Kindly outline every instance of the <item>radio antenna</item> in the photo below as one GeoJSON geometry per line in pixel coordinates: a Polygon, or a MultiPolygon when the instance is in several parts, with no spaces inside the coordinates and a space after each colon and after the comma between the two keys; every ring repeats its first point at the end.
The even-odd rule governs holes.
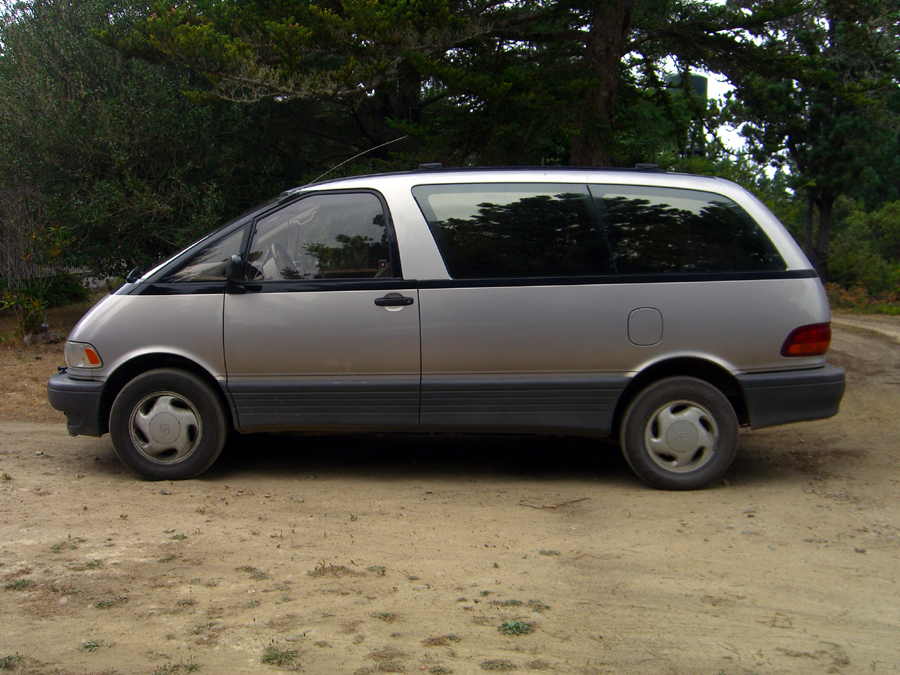
{"type": "Polygon", "coordinates": [[[386,146],[405,139],[409,137],[407,134],[402,137],[388,141],[377,146],[366,150],[338,164],[308,183],[307,185],[311,185],[317,182],[325,176],[339,168],[345,164],[354,160],[370,152],[372,152],[386,146]]]}

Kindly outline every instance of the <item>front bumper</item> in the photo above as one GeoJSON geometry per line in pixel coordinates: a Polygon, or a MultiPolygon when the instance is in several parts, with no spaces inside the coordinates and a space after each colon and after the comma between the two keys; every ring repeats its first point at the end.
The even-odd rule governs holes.
{"type": "Polygon", "coordinates": [[[65,413],[67,417],[67,430],[72,435],[100,436],[106,432],[105,425],[101,424],[100,417],[101,398],[104,382],[99,382],[73,379],[66,372],[62,372],[49,378],[47,387],[49,403],[52,407],[65,413]]]}
{"type": "Polygon", "coordinates": [[[770,373],[759,373],[742,375],[737,378],[742,388],[749,415],[751,427],[755,429],[803,421],[827,418],[836,415],[845,390],[845,375],[843,370],[833,366],[827,365],[816,369],[770,373]]]}

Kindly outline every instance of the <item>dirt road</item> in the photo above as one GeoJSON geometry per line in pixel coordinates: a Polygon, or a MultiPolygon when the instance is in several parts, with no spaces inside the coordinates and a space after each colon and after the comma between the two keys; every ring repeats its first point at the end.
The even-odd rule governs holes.
{"type": "MultiPolygon", "coordinates": [[[[900,347],[893,337],[837,322],[830,361],[848,370],[848,390],[841,414],[832,420],[742,434],[741,451],[724,484],[691,494],[653,491],[634,478],[616,450],[581,440],[242,437],[231,443],[221,461],[199,480],[163,484],[138,482],[119,464],[107,439],[68,438],[61,418],[35,405],[0,407],[0,673],[258,673],[290,668],[310,674],[397,672],[452,673],[515,672],[650,674],[900,673],[900,471],[900,347]]],[[[894,331],[898,319],[880,321],[894,331]]]]}

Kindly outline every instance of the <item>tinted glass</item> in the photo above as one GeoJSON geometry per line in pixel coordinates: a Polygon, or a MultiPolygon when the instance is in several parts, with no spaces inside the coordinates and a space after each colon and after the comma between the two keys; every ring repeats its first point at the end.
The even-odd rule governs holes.
{"type": "Polygon", "coordinates": [[[730,199],[716,194],[689,190],[627,186],[591,185],[590,189],[596,200],[608,237],[617,272],[621,274],[660,273],[695,273],[780,271],[787,268],[775,247],[758,225],[748,214],[730,199]]]}
{"type": "Polygon", "coordinates": [[[570,185],[510,184],[480,184],[476,185],[424,185],[413,188],[413,194],[434,236],[451,278],[469,278],[582,276],[612,273],[612,267],[608,250],[590,215],[590,197],[586,187],[570,185]]]}
{"type": "Polygon", "coordinates": [[[248,279],[270,281],[301,279],[366,279],[391,277],[391,249],[384,211],[380,200],[371,193],[345,194],[313,195],[292,203],[258,222],[245,274],[248,279]]]}
{"type": "Polygon", "coordinates": [[[182,267],[162,280],[167,283],[213,281],[225,281],[225,265],[232,255],[239,254],[244,230],[240,229],[230,235],[207,246],[197,253],[182,267]]]}

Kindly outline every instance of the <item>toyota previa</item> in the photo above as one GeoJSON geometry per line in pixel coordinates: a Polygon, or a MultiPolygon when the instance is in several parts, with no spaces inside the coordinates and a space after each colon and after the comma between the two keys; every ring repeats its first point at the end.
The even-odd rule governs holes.
{"type": "Polygon", "coordinates": [[[643,481],[660,488],[694,489],[723,477],[737,451],[739,426],[760,428],[836,415],[844,390],[844,372],[824,361],[831,337],[829,305],[816,271],[778,220],[750,193],[725,180],[648,170],[536,169],[449,170],[427,167],[411,172],[346,178],[296,188],[232,222],[145,273],[132,273],[123,286],[97,304],[72,330],[65,349],[67,367],[48,382],[50,404],[66,413],[70,434],[109,435],[120,459],[145,480],[182,479],[199,475],[215,461],[231,432],[284,431],[509,433],[616,437],[630,466],[643,481]]]}

